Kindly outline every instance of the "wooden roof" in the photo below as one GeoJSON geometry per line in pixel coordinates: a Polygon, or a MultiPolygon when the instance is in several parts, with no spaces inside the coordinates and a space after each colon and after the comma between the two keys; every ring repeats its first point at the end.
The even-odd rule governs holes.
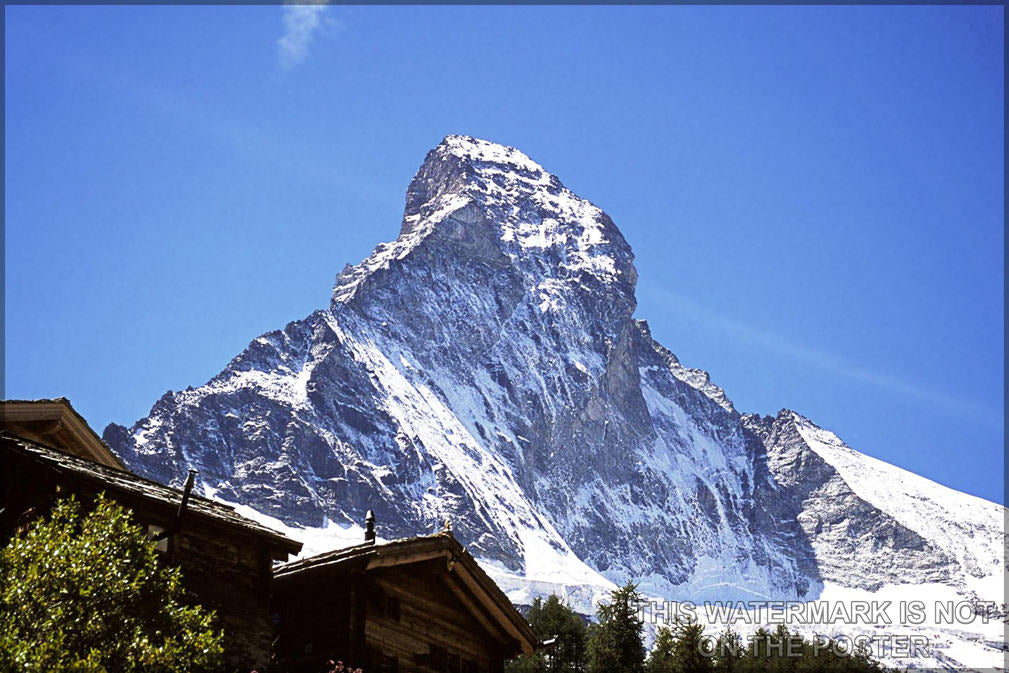
{"type": "MultiPolygon", "coordinates": [[[[9,451],[33,461],[48,469],[93,483],[97,490],[104,490],[111,496],[120,493],[144,500],[158,507],[169,507],[171,512],[178,508],[182,495],[182,491],[139,476],[119,467],[114,467],[62,451],[25,437],[3,430],[0,434],[0,452],[9,451]]],[[[230,506],[191,494],[187,508],[187,515],[242,533],[255,536],[267,542],[285,558],[287,554],[296,554],[301,550],[302,544],[239,514],[230,506]]]]}
{"type": "Polygon", "coordinates": [[[119,470],[126,470],[124,465],[65,398],[26,400],[0,400],[0,429],[49,445],[55,446],[67,452],[119,470]]]}
{"type": "Polygon", "coordinates": [[[377,569],[429,562],[444,562],[444,575],[454,580],[448,584],[458,600],[492,633],[501,633],[515,642],[522,653],[531,654],[538,646],[538,640],[529,624],[491,578],[486,574],[473,557],[456,539],[449,530],[430,535],[407,538],[381,543],[365,543],[274,566],[274,580],[281,584],[288,579],[304,579],[316,573],[331,572],[365,572],[377,569]]]}

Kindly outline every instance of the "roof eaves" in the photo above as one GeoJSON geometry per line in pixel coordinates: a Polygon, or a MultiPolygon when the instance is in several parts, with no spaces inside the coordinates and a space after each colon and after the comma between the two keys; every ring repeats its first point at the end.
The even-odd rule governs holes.
{"type": "MultiPolygon", "coordinates": [[[[0,431],[0,438],[6,439],[20,446],[23,451],[54,466],[94,480],[103,481],[112,487],[121,489],[159,503],[175,504],[183,494],[179,490],[128,471],[118,469],[63,452],[57,449],[6,431],[0,431]]],[[[299,553],[303,544],[239,514],[231,507],[200,496],[192,495],[190,499],[190,513],[260,537],[268,538],[289,553],[299,553]]]]}

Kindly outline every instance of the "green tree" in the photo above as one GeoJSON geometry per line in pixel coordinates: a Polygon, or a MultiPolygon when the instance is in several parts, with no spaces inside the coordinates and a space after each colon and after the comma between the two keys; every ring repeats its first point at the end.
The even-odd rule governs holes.
{"type": "Polygon", "coordinates": [[[703,649],[704,627],[695,620],[678,618],[673,628],[663,627],[658,632],[655,647],[649,656],[646,666],[647,673],[709,673],[713,668],[712,657],[703,649]]]}
{"type": "Polygon", "coordinates": [[[718,635],[714,656],[714,670],[720,673],[732,673],[741,669],[740,660],[745,655],[745,645],[739,635],[727,627],[723,632],[718,635]]]}
{"type": "Polygon", "coordinates": [[[185,604],[179,569],[160,567],[154,546],[128,512],[100,494],[90,512],[82,515],[80,504],[72,497],[58,501],[47,518],[36,521],[26,533],[15,537],[0,552],[0,673],[192,673],[219,669],[222,652],[222,633],[213,629],[213,612],[185,604]]]}
{"type": "Polygon", "coordinates": [[[528,621],[539,639],[542,641],[557,638],[549,654],[539,652],[532,655],[525,655],[508,663],[507,669],[508,673],[534,673],[545,672],[581,673],[585,670],[586,654],[585,636],[587,631],[583,619],[556,595],[552,595],[544,599],[536,598],[527,616],[528,621]]]}
{"type": "Polygon", "coordinates": [[[834,647],[832,641],[820,642],[818,647],[798,633],[790,631],[783,625],[779,625],[773,633],[763,628],[757,630],[743,657],[736,662],[734,670],[742,672],[780,673],[784,672],[807,673],[880,673],[886,670],[866,652],[842,653],[844,648],[834,647]]]}
{"type": "Polygon", "coordinates": [[[645,652],[642,640],[643,622],[639,614],[639,608],[642,598],[635,585],[630,583],[611,592],[609,602],[600,604],[597,611],[597,622],[589,628],[587,641],[589,673],[642,673],[644,669],[645,652]]]}
{"type": "Polygon", "coordinates": [[[504,669],[505,673],[547,673],[548,669],[545,657],[541,651],[530,655],[522,655],[505,663],[504,669]]]}
{"type": "MultiPolygon", "coordinates": [[[[770,645],[772,638],[771,633],[767,631],[765,627],[759,627],[750,638],[746,658],[748,663],[757,662],[765,663],[769,660],[771,651],[770,645]]],[[[749,669],[758,670],[755,666],[749,665],[749,669]]]]}
{"type": "Polygon", "coordinates": [[[657,630],[655,644],[653,649],[649,654],[645,663],[645,669],[646,673],[661,673],[672,669],[674,652],[676,645],[676,639],[672,630],[667,626],[662,626],[657,630]]]}

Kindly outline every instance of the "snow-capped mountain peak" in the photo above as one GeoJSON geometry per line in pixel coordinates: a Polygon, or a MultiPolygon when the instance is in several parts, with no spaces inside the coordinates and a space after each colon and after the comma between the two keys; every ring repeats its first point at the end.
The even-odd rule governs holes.
{"type": "Polygon", "coordinates": [[[404,259],[427,240],[443,254],[450,253],[495,265],[517,265],[525,267],[527,276],[537,277],[544,308],[555,307],[554,296],[566,286],[577,290],[581,277],[591,275],[596,281],[629,285],[631,295],[636,278],[631,249],[606,214],[594,204],[573,194],[555,177],[518,150],[472,137],[451,135],[430,152],[407,190],[406,207],[399,237],[392,243],[379,245],[369,258],[359,265],[346,268],[337,279],[333,302],[343,302],[352,297],[366,277],[404,259]]]}
{"type": "Polygon", "coordinates": [[[330,307],[257,338],[218,375],[202,386],[166,395],[133,427],[108,426],[104,438],[132,468],[165,481],[179,481],[188,467],[197,467],[207,491],[299,527],[355,526],[366,509],[375,510],[384,538],[436,530],[449,517],[455,532],[517,601],[557,589],[591,612],[593,599],[613,584],[635,579],[649,595],[691,600],[814,599],[831,586],[870,591],[907,583],[934,583],[987,599],[1003,578],[1004,508],[959,494],[848,449],[837,437],[787,409],[774,418],[740,414],[703,370],[686,367],[634,317],[636,276],[631,248],[608,216],[516,149],[464,136],[447,136],[426,158],[409,186],[400,235],[337,276],[330,307]]]}

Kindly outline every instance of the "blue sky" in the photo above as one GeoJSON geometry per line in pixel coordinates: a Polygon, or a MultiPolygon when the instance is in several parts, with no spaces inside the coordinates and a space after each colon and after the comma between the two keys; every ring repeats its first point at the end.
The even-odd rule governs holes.
{"type": "Polygon", "coordinates": [[[841,435],[851,446],[956,488],[1003,503],[1004,262],[1003,7],[965,7],[44,7],[6,7],[5,393],[7,397],[67,396],[95,427],[136,421],[167,390],[202,384],[258,335],[327,305],[334,274],[398,233],[406,186],[428,150],[449,133],[465,133],[517,146],[610,214],[637,253],[639,315],[686,365],[706,368],[741,410],[772,414],[791,407],[841,435]]]}

